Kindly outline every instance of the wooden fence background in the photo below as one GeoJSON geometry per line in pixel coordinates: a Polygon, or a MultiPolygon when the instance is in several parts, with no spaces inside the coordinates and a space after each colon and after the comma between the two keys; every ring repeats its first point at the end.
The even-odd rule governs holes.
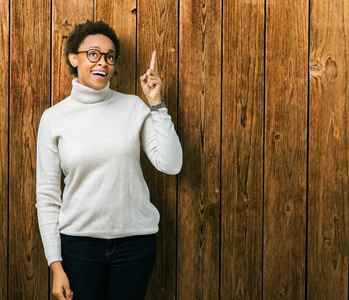
{"type": "Polygon", "coordinates": [[[348,192],[349,126],[349,73],[349,1],[345,0],[12,0],[1,0],[0,47],[0,161],[0,255],[0,299],[49,299],[51,275],[44,258],[37,222],[35,203],[35,169],[37,128],[42,111],[69,95],[72,82],[61,54],[66,37],[75,24],[87,20],[104,20],[114,27],[121,41],[121,57],[112,86],[121,92],[141,94],[137,78],[147,69],[153,48],[158,50],[158,70],[165,84],[164,97],[177,127],[184,151],[184,165],[179,177],[160,174],[145,163],[145,175],[149,184],[153,201],[160,211],[159,254],[148,293],[148,299],[175,300],[212,299],[348,299],[349,209],[348,192]]]}

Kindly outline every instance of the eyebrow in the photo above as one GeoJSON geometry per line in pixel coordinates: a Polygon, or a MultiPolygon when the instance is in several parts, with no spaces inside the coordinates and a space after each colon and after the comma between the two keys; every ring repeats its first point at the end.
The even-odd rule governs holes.
{"type": "MultiPolygon", "coordinates": [[[[96,49],[101,50],[101,48],[97,46],[90,46],[89,49],[96,49]]],[[[108,52],[112,52],[116,53],[116,51],[112,49],[109,49],[108,52]]]]}

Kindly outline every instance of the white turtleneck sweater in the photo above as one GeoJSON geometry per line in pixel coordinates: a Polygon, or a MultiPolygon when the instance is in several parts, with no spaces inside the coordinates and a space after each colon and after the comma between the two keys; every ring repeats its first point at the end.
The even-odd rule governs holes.
{"type": "Polygon", "coordinates": [[[159,213],[150,201],[148,188],[142,174],[140,162],[140,148],[142,148],[154,166],[159,170],[168,174],[178,174],[182,165],[182,149],[173,125],[165,107],[152,112],[138,96],[122,94],[109,89],[109,83],[103,90],[95,90],[80,84],[74,79],[71,95],[59,103],[46,110],[42,116],[38,132],[37,151],[37,207],[40,230],[44,246],[45,253],[49,266],[52,262],[62,260],[61,253],[60,233],[75,236],[85,236],[109,239],[135,235],[152,234],[158,232],[159,213]],[[61,175],[63,171],[65,187],[62,195],[61,188],[61,175]]]}

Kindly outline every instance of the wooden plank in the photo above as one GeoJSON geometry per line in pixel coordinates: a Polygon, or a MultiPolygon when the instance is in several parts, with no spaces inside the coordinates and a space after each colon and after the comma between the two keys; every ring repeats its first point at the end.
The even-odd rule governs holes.
{"type": "Polygon", "coordinates": [[[8,276],[7,272],[8,268],[8,193],[8,125],[8,100],[9,92],[8,88],[9,76],[8,68],[9,64],[9,5],[7,1],[2,1],[0,4],[0,15],[2,21],[0,25],[0,53],[2,53],[0,60],[0,142],[0,186],[1,184],[0,193],[0,273],[2,274],[0,277],[0,299],[7,299],[7,290],[8,276]]]}
{"type": "Polygon", "coordinates": [[[52,11],[53,15],[52,17],[53,21],[52,28],[52,101],[54,105],[70,95],[72,85],[71,82],[74,77],[69,74],[68,67],[63,56],[63,52],[66,39],[76,24],[83,23],[88,19],[93,21],[93,12],[94,8],[93,0],[84,1],[78,0],[68,0],[64,1],[58,0],[52,0],[52,11]]]}
{"type": "Polygon", "coordinates": [[[348,56],[347,58],[349,38],[346,33],[349,29],[349,2],[344,0],[338,1],[311,1],[310,36],[310,100],[309,159],[309,224],[308,229],[309,235],[308,258],[308,299],[348,299],[349,201],[348,158],[349,148],[349,133],[348,128],[349,120],[348,105],[349,91],[348,56]]]}
{"type": "Polygon", "coordinates": [[[178,220],[178,255],[177,278],[178,284],[177,291],[178,299],[219,299],[220,227],[220,148],[221,126],[221,20],[222,12],[221,1],[216,0],[200,1],[180,0],[180,58],[179,81],[179,130],[184,153],[184,164],[179,179],[178,220]]]}
{"type": "Polygon", "coordinates": [[[49,1],[19,0],[11,2],[11,47],[10,66],[11,70],[10,81],[10,146],[9,166],[10,170],[9,181],[9,272],[8,299],[47,299],[48,291],[48,280],[47,263],[45,259],[37,222],[35,186],[36,146],[37,131],[40,117],[50,98],[50,41],[50,5],[49,1]]]}
{"type": "MultiPolygon", "coordinates": [[[[177,1],[155,0],[147,1],[142,0],[138,1],[137,70],[137,82],[139,82],[139,77],[146,72],[149,67],[151,55],[153,50],[157,50],[157,72],[161,77],[164,84],[164,88],[162,92],[163,98],[166,103],[173,122],[176,127],[177,113],[177,80],[178,58],[178,8],[177,1]]],[[[148,160],[143,157],[142,164],[144,175],[149,187],[151,200],[160,212],[161,218],[159,225],[160,229],[157,235],[158,245],[158,255],[155,267],[147,294],[147,298],[152,300],[175,299],[176,291],[176,234],[177,180],[176,176],[171,176],[163,174],[157,171],[150,164],[148,160]]],[[[146,101],[144,97],[139,84],[138,85],[138,95],[146,101]]]]}
{"type": "Polygon", "coordinates": [[[273,0],[267,1],[266,36],[266,85],[265,124],[265,166],[264,249],[263,266],[264,274],[263,299],[305,299],[306,221],[307,143],[307,81],[308,59],[308,1],[273,0]]]}
{"type": "MultiPolygon", "coordinates": [[[[66,40],[68,36],[76,24],[84,23],[88,19],[93,21],[94,17],[94,5],[93,0],[86,1],[76,0],[67,0],[63,1],[59,0],[52,0],[52,59],[52,97],[51,101],[52,105],[56,104],[65,98],[70,95],[72,86],[71,82],[74,76],[70,75],[69,72],[68,67],[63,56],[63,53],[66,40]]],[[[53,277],[52,271],[50,274],[50,291],[52,291],[53,277]]],[[[50,295],[50,299],[54,300],[55,298],[51,292],[50,295]]]]}
{"type": "Polygon", "coordinates": [[[111,81],[111,88],[123,93],[134,94],[135,92],[137,78],[136,77],[136,36],[137,18],[137,0],[128,0],[96,0],[95,7],[95,15],[96,21],[101,20],[107,23],[114,28],[120,42],[120,58],[116,65],[116,76],[113,77],[111,81]]]}
{"type": "Polygon", "coordinates": [[[263,120],[264,86],[264,0],[235,1],[227,0],[223,2],[223,66],[222,153],[222,198],[221,275],[221,299],[262,299],[262,257],[263,235],[262,229],[263,197],[263,120]]]}

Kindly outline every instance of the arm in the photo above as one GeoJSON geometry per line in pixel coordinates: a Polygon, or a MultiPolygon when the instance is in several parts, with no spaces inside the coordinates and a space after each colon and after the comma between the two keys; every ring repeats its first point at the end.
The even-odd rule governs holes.
{"type": "MultiPolygon", "coordinates": [[[[167,108],[161,108],[151,112],[145,120],[141,132],[141,144],[143,149],[152,163],[158,170],[168,174],[177,174],[180,172],[182,165],[182,149],[177,135],[170,117],[167,112],[167,108]]],[[[150,64],[150,67],[145,74],[140,77],[141,85],[144,93],[151,107],[161,103],[162,82],[159,75],[155,72],[156,52],[154,50],[150,64]]]]}
{"type": "Polygon", "coordinates": [[[37,168],[36,185],[37,201],[36,205],[40,230],[46,257],[54,275],[53,286],[53,293],[57,299],[72,299],[72,292],[70,291],[68,278],[62,267],[61,261],[60,236],[58,228],[58,222],[61,203],[61,176],[60,159],[58,153],[57,144],[51,135],[51,129],[50,119],[45,111],[41,119],[38,133],[37,150],[37,168]]]}
{"type": "Polygon", "coordinates": [[[38,134],[37,147],[36,183],[36,189],[37,201],[36,205],[38,216],[39,226],[46,257],[49,265],[54,261],[61,261],[60,236],[58,226],[59,215],[62,202],[61,197],[61,176],[60,159],[58,153],[57,143],[51,135],[52,118],[46,111],[41,118],[38,134]]]}

